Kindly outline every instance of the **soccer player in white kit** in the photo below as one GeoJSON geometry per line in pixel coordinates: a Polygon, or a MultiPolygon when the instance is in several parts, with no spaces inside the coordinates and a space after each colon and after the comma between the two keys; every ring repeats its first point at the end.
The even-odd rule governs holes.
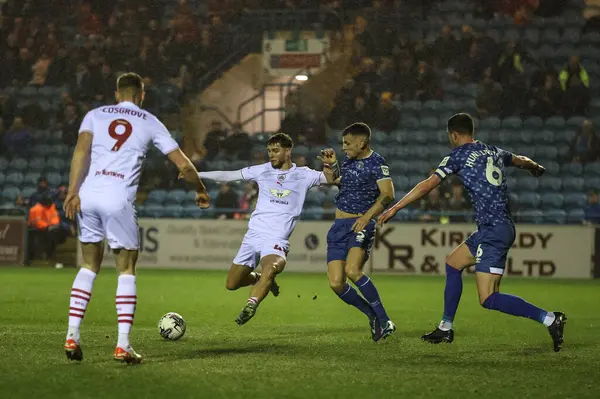
{"type": "Polygon", "coordinates": [[[275,276],[284,269],[289,248],[289,239],[300,216],[307,192],[312,187],[328,183],[324,173],[305,167],[298,167],[290,161],[293,141],[287,134],[278,133],[268,138],[267,151],[271,162],[234,171],[200,172],[200,178],[225,182],[241,180],[256,182],[260,190],[256,207],[250,218],[249,227],[231,267],[226,282],[226,288],[232,291],[244,286],[253,285],[249,299],[236,320],[236,324],[243,325],[253,317],[259,304],[268,294],[269,290],[278,295],[278,287],[275,282],[275,276]],[[259,263],[262,269],[260,274],[255,271],[259,263]]]}
{"type": "Polygon", "coordinates": [[[152,114],[140,108],[144,98],[144,86],[140,76],[133,73],[125,73],[118,78],[116,96],[118,104],[100,107],[88,112],[82,122],[71,165],[69,190],[64,206],[68,219],[77,218],[84,262],[74,281],[71,292],[68,331],[64,348],[68,359],[81,361],[83,356],[80,344],[80,326],[92,293],[93,284],[102,262],[105,238],[114,253],[119,275],[116,296],[116,307],[118,319],[118,340],[114,355],[115,360],[136,364],[141,362],[141,356],[134,351],[129,342],[129,335],[133,320],[137,301],[135,267],[139,248],[138,225],[134,204],[143,161],[150,142],[176,165],[184,179],[196,187],[196,204],[203,209],[209,206],[210,199],[194,165],[181,150],[164,125],[152,114]]]}

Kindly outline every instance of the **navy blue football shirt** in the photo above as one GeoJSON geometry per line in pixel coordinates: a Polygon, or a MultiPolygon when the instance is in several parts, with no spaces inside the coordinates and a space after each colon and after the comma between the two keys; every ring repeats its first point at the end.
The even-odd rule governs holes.
{"type": "Polygon", "coordinates": [[[373,151],[369,157],[362,159],[350,159],[346,157],[341,166],[341,173],[340,190],[336,198],[336,204],[337,208],[345,212],[355,214],[365,214],[375,203],[381,192],[376,182],[387,179],[391,179],[388,165],[386,163],[384,157],[373,151]]]}
{"type": "Polygon", "coordinates": [[[492,225],[513,223],[510,217],[508,206],[507,186],[505,172],[506,167],[511,166],[513,154],[493,146],[478,141],[465,144],[456,148],[447,156],[441,162],[435,173],[442,180],[452,174],[457,174],[468,193],[475,210],[477,225],[492,225]]]}

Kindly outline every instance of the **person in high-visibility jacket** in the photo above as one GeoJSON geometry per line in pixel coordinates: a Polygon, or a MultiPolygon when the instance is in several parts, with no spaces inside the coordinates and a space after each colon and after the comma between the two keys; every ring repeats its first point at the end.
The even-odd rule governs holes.
{"type": "Polygon", "coordinates": [[[31,208],[29,212],[29,226],[35,230],[35,234],[34,245],[39,245],[47,257],[48,261],[52,262],[56,262],[56,248],[63,238],[63,234],[60,228],[60,218],[56,206],[49,196],[45,195],[40,198],[40,201],[31,208]]]}
{"type": "Polygon", "coordinates": [[[569,63],[560,71],[559,76],[559,81],[563,90],[566,91],[568,82],[572,76],[578,76],[583,86],[589,89],[590,85],[590,81],[589,76],[583,65],[581,65],[579,56],[575,55],[571,57],[571,58],[569,63]]]}

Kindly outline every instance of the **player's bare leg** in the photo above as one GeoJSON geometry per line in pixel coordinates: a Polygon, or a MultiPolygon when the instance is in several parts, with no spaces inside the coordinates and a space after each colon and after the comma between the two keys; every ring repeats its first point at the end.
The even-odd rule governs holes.
{"type": "Polygon", "coordinates": [[[550,312],[540,308],[516,296],[499,292],[500,282],[503,275],[489,273],[477,272],[476,277],[480,304],[486,309],[495,310],[508,314],[527,318],[535,320],[543,324],[547,327],[553,342],[553,348],[555,352],[559,352],[564,341],[564,329],[567,319],[566,315],[561,312],[550,312]]]}
{"type": "Polygon", "coordinates": [[[237,325],[243,325],[253,317],[259,305],[266,297],[272,288],[276,275],[280,273],[284,270],[286,262],[285,259],[277,255],[271,254],[261,259],[261,272],[259,280],[252,288],[250,296],[244,308],[236,320],[237,325]]]}
{"type": "Polygon", "coordinates": [[[464,241],[452,251],[446,258],[446,285],[444,293],[444,313],[441,321],[438,327],[432,332],[421,337],[423,341],[436,344],[444,342],[449,343],[453,342],[454,336],[452,325],[461,297],[463,288],[462,275],[462,271],[466,268],[475,264],[476,260],[464,241]]]}
{"type": "Polygon", "coordinates": [[[347,304],[355,307],[368,317],[371,331],[371,336],[374,341],[377,342],[381,339],[381,326],[378,318],[367,300],[362,297],[351,285],[347,283],[346,268],[346,262],[341,260],[333,260],[328,263],[328,278],[330,287],[339,298],[347,304]]]}
{"type": "Polygon", "coordinates": [[[133,350],[130,343],[129,337],[134,318],[135,310],[137,302],[137,291],[136,284],[135,267],[138,256],[138,250],[115,249],[114,252],[117,269],[119,273],[117,290],[116,295],[116,308],[118,319],[118,342],[114,352],[114,359],[123,362],[130,364],[138,364],[142,362],[142,357],[133,350]]]}
{"type": "Polygon", "coordinates": [[[228,275],[226,281],[226,286],[227,290],[236,290],[240,288],[253,285],[259,281],[260,274],[254,271],[250,267],[242,265],[232,264],[229,270],[228,275]]]}
{"type": "Polygon", "coordinates": [[[88,304],[91,298],[93,284],[102,262],[104,247],[103,242],[97,243],[82,243],[82,253],[84,262],[77,275],[72,286],[71,293],[68,328],[64,349],[68,359],[80,361],[84,359],[80,343],[80,327],[88,304]]]}
{"type": "MultiPolygon", "coordinates": [[[[386,312],[378,292],[374,284],[369,277],[363,273],[364,266],[367,258],[365,250],[359,247],[355,247],[349,249],[345,267],[345,272],[349,279],[355,284],[374,312],[381,328],[380,336],[376,340],[373,336],[374,340],[378,341],[386,338],[396,330],[395,324],[391,321],[386,312]]],[[[373,329],[373,323],[371,325],[373,329]]]]}

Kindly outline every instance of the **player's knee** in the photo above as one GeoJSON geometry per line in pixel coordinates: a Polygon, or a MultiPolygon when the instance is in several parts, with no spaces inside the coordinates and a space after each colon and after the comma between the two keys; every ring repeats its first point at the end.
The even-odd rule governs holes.
{"type": "Polygon", "coordinates": [[[358,281],[363,275],[363,273],[361,269],[357,267],[346,267],[345,272],[348,278],[354,282],[358,281]]]}
{"type": "Polygon", "coordinates": [[[232,279],[227,279],[225,285],[227,290],[232,291],[236,290],[240,287],[239,282],[232,279]]]}
{"type": "Polygon", "coordinates": [[[269,280],[273,280],[277,274],[278,268],[278,264],[274,262],[269,264],[262,267],[261,278],[262,279],[269,280]]]}
{"type": "Polygon", "coordinates": [[[493,309],[494,301],[496,292],[493,292],[489,294],[488,293],[480,294],[479,297],[479,301],[481,306],[486,309],[493,309]]]}
{"type": "Polygon", "coordinates": [[[344,288],[346,284],[345,278],[341,276],[330,276],[329,279],[329,284],[331,289],[336,292],[341,292],[344,288]]]}

